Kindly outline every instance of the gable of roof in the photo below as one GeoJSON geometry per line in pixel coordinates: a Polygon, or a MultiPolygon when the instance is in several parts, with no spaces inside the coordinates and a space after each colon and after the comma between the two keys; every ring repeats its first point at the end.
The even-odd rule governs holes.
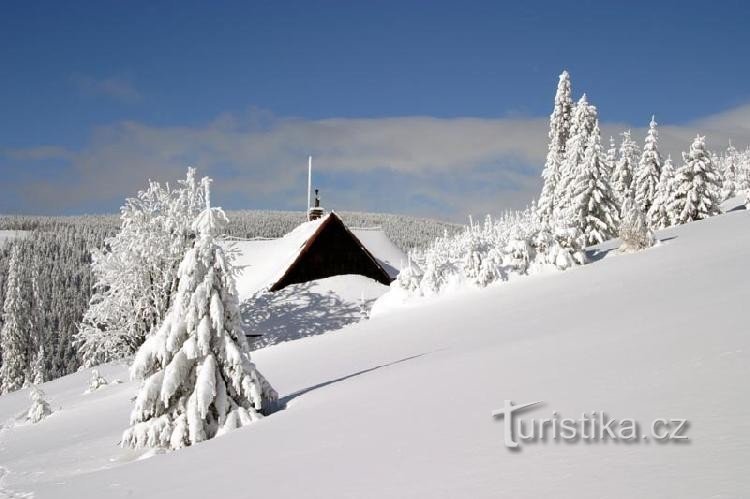
{"type": "Polygon", "coordinates": [[[302,224],[313,231],[307,231],[307,236],[293,260],[286,267],[282,275],[269,286],[269,291],[277,291],[290,284],[305,282],[337,275],[357,274],[369,277],[387,285],[393,280],[390,272],[378,261],[353,232],[349,230],[335,212],[331,212],[314,225],[302,224]]]}

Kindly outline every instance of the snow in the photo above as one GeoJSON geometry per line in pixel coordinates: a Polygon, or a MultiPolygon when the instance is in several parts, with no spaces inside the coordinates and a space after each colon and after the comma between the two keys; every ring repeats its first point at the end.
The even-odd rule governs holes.
{"type": "Polygon", "coordinates": [[[245,300],[241,306],[244,327],[247,334],[263,335],[252,343],[255,348],[322,334],[361,321],[360,303],[362,299],[369,311],[376,299],[389,291],[389,287],[375,280],[359,275],[341,275],[303,283],[290,285],[274,293],[260,293],[245,300]]]}
{"type": "MultiPolygon", "coordinates": [[[[339,331],[279,344],[253,352],[253,360],[279,392],[286,408],[247,427],[184,450],[164,454],[120,449],[117,445],[128,420],[136,385],[132,382],[109,385],[83,396],[91,374],[87,370],[42,385],[54,413],[34,426],[11,421],[29,409],[27,389],[0,397],[0,421],[8,421],[0,436],[0,497],[33,492],[35,498],[119,498],[370,497],[577,497],[747,497],[750,493],[747,469],[750,404],[745,396],[750,360],[745,308],[749,298],[750,215],[744,210],[658,232],[659,245],[637,253],[620,254],[601,244],[593,263],[558,273],[537,275],[446,298],[353,324],[339,331]],[[548,418],[554,410],[572,418],[592,409],[647,422],[655,418],[688,418],[690,443],[525,443],[519,453],[503,447],[503,425],[490,416],[506,399],[521,403],[543,400],[545,405],[529,414],[548,418]]],[[[103,377],[126,379],[127,366],[114,364],[101,367],[103,377]]]]}

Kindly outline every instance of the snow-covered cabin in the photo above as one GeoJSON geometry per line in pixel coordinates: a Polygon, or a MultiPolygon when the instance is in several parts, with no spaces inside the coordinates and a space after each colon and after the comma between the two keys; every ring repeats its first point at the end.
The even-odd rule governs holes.
{"type": "Polygon", "coordinates": [[[391,242],[381,229],[349,229],[334,211],[321,217],[304,223],[282,238],[231,242],[231,247],[238,252],[236,264],[241,267],[241,274],[238,279],[238,293],[242,299],[261,291],[277,292],[291,284],[303,283],[334,276],[354,274],[364,276],[387,285],[396,277],[402,262],[406,260],[404,253],[391,242]]]}

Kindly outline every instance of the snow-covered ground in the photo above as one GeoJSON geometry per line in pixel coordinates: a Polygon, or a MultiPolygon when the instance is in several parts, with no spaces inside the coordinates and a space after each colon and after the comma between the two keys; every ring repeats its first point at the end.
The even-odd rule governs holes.
{"type": "MultiPolygon", "coordinates": [[[[75,498],[416,497],[571,497],[750,497],[747,463],[750,456],[750,403],[746,398],[750,356],[746,308],[750,298],[750,213],[740,211],[660,232],[661,245],[636,254],[618,254],[603,247],[593,263],[561,273],[539,275],[446,298],[353,324],[339,331],[279,344],[253,352],[257,365],[279,391],[286,408],[249,427],[178,452],[152,455],[117,448],[136,388],[130,381],[84,395],[90,374],[85,371],[44,385],[55,414],[34,426],[12,421],[29,405],[27,390],[0,397],[0,421],[8,421],[0,436],[0,497],[75,498]],[[490,416],[505,401],[545,403],[527,415],[550,418],[552,411],[573,419],[585,411],[603,410],[618,418],[632,417],[646,424],[655,418],[686,418],[689,422],[688,443],[526,442],[520,451],[509,451],[503,444],[503,423],[490,416]]],[[[104,377],[126,379],[126,366],[112,365],[101,369],[104,377]]]]}

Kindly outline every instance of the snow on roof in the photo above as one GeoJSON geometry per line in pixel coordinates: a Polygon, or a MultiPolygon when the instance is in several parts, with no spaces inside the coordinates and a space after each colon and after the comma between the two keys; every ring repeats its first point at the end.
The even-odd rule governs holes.
{"type": "Polygon", "coordinates": [[[349,229],[359,240],[373,255],[393,279],[397,276],[401,268],[407,261],[407,257],[405,253],[392,242],[381,228],[374,229],[362,228],[349,229]]]}
{"type": "MultiPolygon", "coordinates": [[[[306,242],[331,215],[330,213],[319,219],[303,223],[282,238],[274,239],[239,240],[225,240],[223,244],[237,252],[235,264],[241,270],[236,283],[239,299],[244,300],[261,290],[274,284],[298,257],[306,242]]],[[[402,262],[407,260],[405,254],[391,242],[381,229],[357,229],[351,231],[381,264],[391,277],[395,277],[402,262]]]]}

